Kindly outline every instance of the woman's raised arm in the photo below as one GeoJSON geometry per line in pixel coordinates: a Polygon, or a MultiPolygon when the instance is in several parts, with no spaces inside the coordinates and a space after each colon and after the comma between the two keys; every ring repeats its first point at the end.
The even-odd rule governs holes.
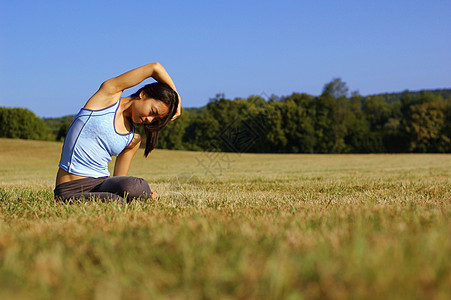
{"type": "Polygon", "coordinates": [[[114,94],[120,92],[137,85],[146,79],[151,77],[160,82],[167,84],[175,91],[177,91],[175,86],[172,80],[167,72],[163,66],[159,63],[155,62],[137,68],[118,76],[108,80],[103,83],[100,89],[111,94],[114,94]]]}
{"type": "MultiPolygon", "coordinates": [[[[85,107],[88,108],[91,106],[95,107],[96,103],[100,102],[102,107],[110,105],[109,101],[117,101],[116,99],[124,90],[135,86],[147,79],[151,77],[155,79],[158,82],[165,83],[176,92],[177,92],[175,85],[171,78],[163,66],[159,62],[154,62],[137,68],[103,82],[99,89],[90,99],[85,107]]],[[[180,116],[181,112],[181,100],[179,95],[179,102],[176,113],[172,119],[173,120],[180,116]]]]}

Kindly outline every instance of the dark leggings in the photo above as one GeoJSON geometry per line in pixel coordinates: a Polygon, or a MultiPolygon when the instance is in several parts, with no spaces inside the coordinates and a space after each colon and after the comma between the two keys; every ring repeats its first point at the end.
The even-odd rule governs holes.
{"type": "Polygon", "coordinates": [[[86,199],[92,198],[104,201],[107,200],[112,200],[123,204],[125,198],[128,202],[134,198],[139,199],[151,199],[152,192],[151,191],[149,185],[144,179],[135,177],[125,176],[115,176],[113,177],[91,178],[85,178],[71,181],[57,185],[54,191],[55,199],[64,201],[86,199]]]}

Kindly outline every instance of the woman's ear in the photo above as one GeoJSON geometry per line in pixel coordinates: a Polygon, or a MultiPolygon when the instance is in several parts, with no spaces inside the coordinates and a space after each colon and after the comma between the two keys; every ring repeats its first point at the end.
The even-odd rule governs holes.
{"type": "Polygon", "coordinates": [[[147,97],[146,96],[144,92],[145,91],[141,91],[139,95],[139,99],[143,99],[147,97]]]}

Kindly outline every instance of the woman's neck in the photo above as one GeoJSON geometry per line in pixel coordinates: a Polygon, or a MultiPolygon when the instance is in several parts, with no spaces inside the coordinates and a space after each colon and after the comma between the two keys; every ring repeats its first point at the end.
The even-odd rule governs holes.
{"type": "Polygon", "coordinates": [[[119,108],[124,117],[128,119],[131,118],[132,114],[132,104],[134,100],[130,97],[123,97],[122,99],[121,97],[120,108],[119,108]]]}

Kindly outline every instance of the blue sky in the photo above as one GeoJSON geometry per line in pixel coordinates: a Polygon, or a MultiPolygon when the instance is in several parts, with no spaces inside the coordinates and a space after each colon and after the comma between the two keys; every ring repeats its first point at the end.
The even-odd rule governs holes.
{"type": "Polygon", "coordinates": [[[167,1],[121,0],[99,1],[95,0],[61,1],[0,0],[0,106],[28,108],[41,117],[58,117],[77,113],[103,81],[146,63],[157,61],[163,64],[173,79],[182,97],[182,105],[186,107],[202,107],[219,92],[231,99],[262,94],[284,96],[297,91],[319,96],[325,83],[337,77],[345,81],[351,91],[358,90],[361,95],[408,90],[451,88],[451,1],[380,0],[376,1],[312,1],[167,1]]]}

